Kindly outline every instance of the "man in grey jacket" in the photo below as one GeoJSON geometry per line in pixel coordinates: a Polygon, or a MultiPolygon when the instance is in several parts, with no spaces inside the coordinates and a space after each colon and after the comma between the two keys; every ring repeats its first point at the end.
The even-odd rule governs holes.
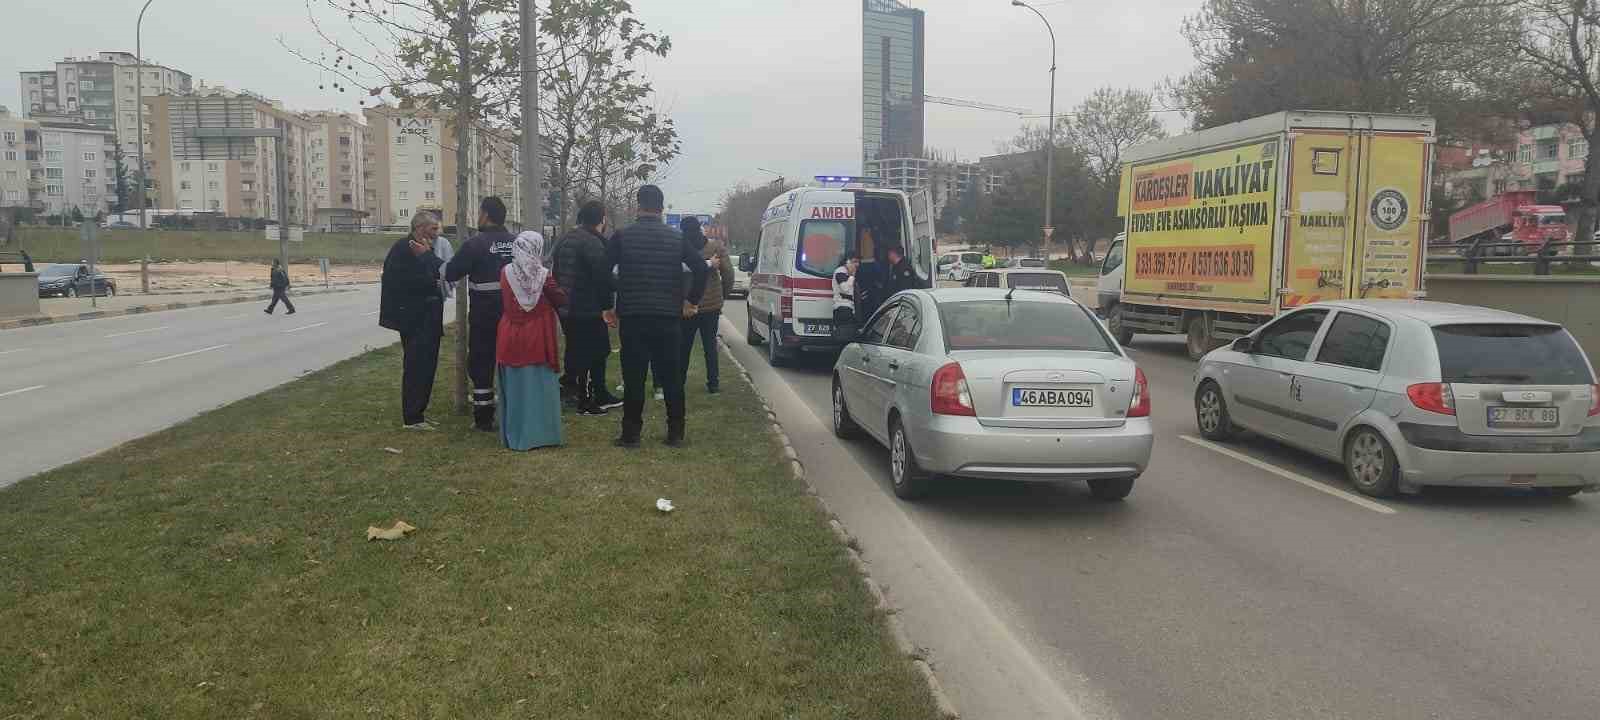
{"type": "Polygon", "coordinates": [[[664,195],[656,185],[644,185],[637,193],[638,220],[612,237],[607,249],[610,262],[617,270],[615,308],[604,312],[607,323],[619,325],[624,383],[624,413],[618,447],[633,448],[639,446],[645,400],[646,369],[663,390],[668,418],[667,446],[678,447],[685,443],[685,409],[683,375],[679,369],[680,320],[695,316],[707,284],[708,271],[698,249],[691,247],[678,232],[663,222],[664,195]],[[681,281],[681,269],[687,265],[693,275],[686,293],[681,281]]]}

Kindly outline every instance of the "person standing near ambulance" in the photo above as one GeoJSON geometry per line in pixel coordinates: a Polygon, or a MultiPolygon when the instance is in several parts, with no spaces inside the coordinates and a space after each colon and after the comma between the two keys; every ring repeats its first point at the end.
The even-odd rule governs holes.
{"type": "Polygon", "coordinates": [[[497,333],[502,311],[501,270],[512,261],[515,236],[505,228],[506,206],[499,197],[489,196],[480,201],[479,233],[461,244],[445,268],[445,281],[454,283],[465,277],[468,281],[469,314],[468,371],[472,386],[471,394],[475,430],[497,433],[495,388],[497,333]]]}

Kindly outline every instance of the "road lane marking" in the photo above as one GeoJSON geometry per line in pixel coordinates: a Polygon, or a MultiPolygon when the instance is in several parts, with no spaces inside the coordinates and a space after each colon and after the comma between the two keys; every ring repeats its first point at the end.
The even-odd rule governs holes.
{"type": "Polygon", "coordinates": [[[243,314],[239,314],[227,316],[221,319],[227,320],[232,319],[237,319],[247,317],[251,313],[245,313],[243,314]]]}
{"type": "Polygon", "coordinates": [[[5,392],[0,392],[0,398],[16,395],[44,388],[44,385],[35,385],[5,392]]]}
{"type": "Polygon", "coordinates": [[[128,331],[106,335],[105,338],[114,338],[164,330],[170,328],[170,326],[160,326],[160,327],[141,329],[142,330],[128,331]]]}
{"type": "Polygon", "coordinates": [[[365,317],[366,316],[370,316],[380,314],[378,313],[382,311],[375,310],[375,311],[368,312],[361,314],[365,317]]]}
{"type": "Polygon", "coordinates": [[[327,325],[329,322],[320,322],[283,331],[284,334],[297,332],[303,330],[310,329],[327,325]]]}
{"type": "Polygon", "coordinates": [[[30,348],[19,348],[10,350],[0,351],[0,356],[16,353],[22,352],[32,349],[30,348]]]}
{"type": "Polygon", "coordinates": [[[141,365],[153,364],[175,359],[186,357],[216,350],[228,347],[228,343],[167,356],[141,362],[141,365]]]}
{"type": "Polygon", "coordinates": [[[1205,448],[1313,489],[1333,496],[1372,511],[1384,514],[1397,514],[1396,509],[1365,497],[1335,488],[1307,477],[1237,451],[1191,435],[1181,435],[1182,439],[1198,446],[1205,448]]]}

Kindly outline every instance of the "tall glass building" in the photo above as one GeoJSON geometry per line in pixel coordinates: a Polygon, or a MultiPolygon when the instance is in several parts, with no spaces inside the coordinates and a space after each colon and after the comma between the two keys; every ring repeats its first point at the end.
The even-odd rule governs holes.
{"type": "Polygon", "coordinates": [[[874,159],[899,157],[921,157],[924,146],[923,94],[924,90],[924,13],[895,0],[863,0],[863,170],[873,177],[874,159]]]}

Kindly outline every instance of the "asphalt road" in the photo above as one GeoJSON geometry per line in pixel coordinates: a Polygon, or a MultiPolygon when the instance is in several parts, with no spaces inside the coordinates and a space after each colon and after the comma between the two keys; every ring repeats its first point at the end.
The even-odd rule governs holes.
{"type": "Polygon", "coordinates": [[[263,391],[369,349],[397,342],[396,334],[376,326],[378,290],[374,287],[354,292],[306,296],[295,300],[298,313],[289,317],[280,307],[273,317],[261,313],[264,303],[245,303],[142,314],[0,331],[0,487],[164,428],[203,412],[263,391]]]}
{"type": "Polygon", "coordinates": [[[1194,364],[1183,355],[1181,340],[1140,336],[1132,351],[1151,381],[1158,438],[1150,468],[1125,503],[1097,504],[1082,487],[945,480],[933,497],[917,503],[898,502],[889,489],[886,453],[869,439],[839,444],[827,431],[831,358],[776,372],[744,340],[744,304],[728,304],[724,337],[777,410],[820,493],[860,543],[878,581],[885,583],[913,639],[925,648],[965,718],[1084,717],[1217,719],[1408,718],[1594,718],[1600,715],[1600,573],[1600,496],[1552,499],[1514,492],[1436,490],[1419,497],[1374,502],[1351,494],[1337,466],[1259,439],[1219,448],[1196,442],[1190,385],[1194,364]]]}

